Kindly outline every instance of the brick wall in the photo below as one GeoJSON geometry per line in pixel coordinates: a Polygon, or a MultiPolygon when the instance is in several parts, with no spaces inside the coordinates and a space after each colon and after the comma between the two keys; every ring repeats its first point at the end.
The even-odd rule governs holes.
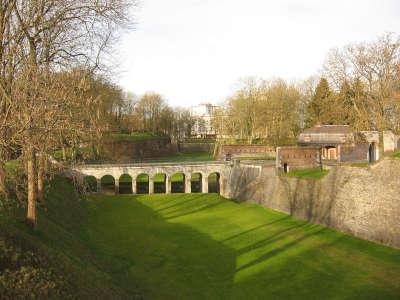
{"type": "Polygon", "coordinates": [[[298,169],[311,168],[320,167],[320,151],[319,147],[278,147],[277,150],[276,164],[277,168],[282,170],[285,164],[288,166],[289,170],[298,169]]]}
{"type": "Polygon", "coordinates": [[[219,158],[223,158],[228,154],[232,155],[232,157],[246,157],[257,156],[261,157],[262,156],[275,157],[276,153],[275,148],[270,146],[264,145],[222,145],[220,150],[219,153],[219,158]]]}

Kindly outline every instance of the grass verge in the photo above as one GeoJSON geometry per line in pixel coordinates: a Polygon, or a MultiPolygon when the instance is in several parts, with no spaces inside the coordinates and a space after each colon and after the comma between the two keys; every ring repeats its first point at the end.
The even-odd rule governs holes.
{"type": "Polygon", "coordinates": [[[288,173],[284,173],[283,176],[292,177],[304,178],[311,179],[319,179],[327,175],[330,172],[327,170],[322,170],[319,168],[315,168],[313,169],[302,169],[289,171],[288,173]]]}

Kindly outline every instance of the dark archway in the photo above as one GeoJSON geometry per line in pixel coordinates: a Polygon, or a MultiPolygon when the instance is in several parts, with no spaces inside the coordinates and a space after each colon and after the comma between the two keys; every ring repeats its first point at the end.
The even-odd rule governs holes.
{"type": "Polygon", "coordinates": [[[283,168],[284,173],[288,173],[289,171],[289,167],[287,163],[284,163],[283,168]]]}
{"type": "Polygon", "coordinates": [[[113,176],[109,175],[106,175],[101,178],[101,189],[102,193],[109,194],[114,194],[115,192],[115,180],[113,176]]]}
{"type": "Polygon", "coordinates": [[[208,192],[211,193],[220,193],[220,174],[217,172],[213,172],[215,173],[211,173],[208,177],[208,192]]]}
{"type": "Polygon", "coordinates": [[[154,189],[154,193],[166,193],[166,174],[162,173],[158,173],[153,177],[154,189]]]}
{"type": "Polygon", "coordinates": [[[192,173],[191,176],[191,192],[194,193],[201,193],[202,191],[202,174],[200,173],[192,173]]]}
{"type": "Polygon", "coordinates": [[[92,193],[97,192],[97,179],[93,176],[85,176],[83,181],[84,185],[84,188],[86,192],[92,193]]]}
{"type": "Polygon", "coordinates": [[[371,163],[375,162],[377,157],[376,156],[376,143],[374,142],[369,145],[368,153],[368,157],[369,163],[371,163]]]}
{"type": "Polygon", "coordinates": [[[131,176],[127,174],[124,174],[120,176],[119,181],[119,193],[122,194],[132,194],[132,178],[131,176]]]}
{"type": "Polygon", "coordinates": [[[185,191],[185,174],[183,173],[175,173],[175,174],[171,176],[171,192],[174,193],[184,193],[185,191]]]}
{"type": "Polygon", "coordinates": [[[149,176],[146,174],[139,174],[136,178],[136,190],[137,194],[149,194],[149,176]]]}

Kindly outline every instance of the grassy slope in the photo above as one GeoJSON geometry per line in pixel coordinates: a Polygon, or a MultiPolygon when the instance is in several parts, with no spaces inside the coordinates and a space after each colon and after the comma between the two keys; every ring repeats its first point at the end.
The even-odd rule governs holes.
{"type": "Polygon", "coordinates": [[[113,140],[118,141],[142,141],[149,140],[160,139],[169,138],[165,136],[156,135],[149,133],[141,133],[137,132],[137,133],[126,134],[122,133],[114,133],[110,134],[110,136],[113,140]]]}
{"type": "Polygon", "coordinates": [[[400,251],[351,237],[317,225],[310,224],[253,204],[243,203],[239,204],[226,200],[215,194],[119,196],[92,196],[89,220],[81,237],[87,240],[116,283],[128,290],[136,291],[136,283],[147,299],[265,299],[270,298],[291,299],[400,299],[400,251]]]}
{"type": "Polygon", "coordinates": [[[289,172],[282,175],[290,177],[296,177],[314,179],[319,179],[323,177],[328,174],[329,171],[327,170],[322,170],[318,168],[314,169],[302,169],[289,171],[289,172]]]}
{"type": "Polygon", "coordinates": [[[74,298],[85,299],[91,299],[96,297],[102,299],[127,299],[134,298],[133,294],[129,295],[124,290],[113,283],[111,275],[107,273],[107,269],[96,260],[93,252],[82,238],[81,233],[88,216],[87,202],[79,198],[72,186],[65,178],[56,177],[50,185],[46,200],[46,209],[39,209],[37,230],[33,231],[22,222],[24,218],[22,210],[18,218],[3,218],[0,222],[0,239],[5,238],[12,241],[17,245],[23,245],[24,248],[31,249],[36,255],[47,259],[46,265],[50,266],[57,273],[62,275],[66,281],[74,298]]]}

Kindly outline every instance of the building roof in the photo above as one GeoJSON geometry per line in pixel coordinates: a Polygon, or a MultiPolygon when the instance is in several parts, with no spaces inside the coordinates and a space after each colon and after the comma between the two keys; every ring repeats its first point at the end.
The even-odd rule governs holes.
{"type": "Polygon", "coordinates": [[[330,144],[332,145],[348,143],[353,141],[354,139],[353,135],[353,131],[351,127],[347,125],[317,125],[313,127],[305,130],[300,134],[299,139],[299,143],[302,145],[325,144],[330,144]]]}
{"type": "Polygon", "coordinates": [[[303,134],[350,134],[353,132],[352,128],[348,125],[316,125],[316,126],[303,130],[303,134]]]}

